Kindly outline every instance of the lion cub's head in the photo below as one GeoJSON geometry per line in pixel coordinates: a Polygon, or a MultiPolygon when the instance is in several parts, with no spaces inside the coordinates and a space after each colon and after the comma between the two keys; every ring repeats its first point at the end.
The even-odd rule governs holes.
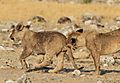
{"type": "Polygon", "coordinates": [[[21,41],[26,31],[29,30],[30,26],[31,25],[23,25],[22,21],[20,24],[19,22],[16,26],[14,25],[11,26],[12,31],[11,29],[10,39],[16,42],[20,41],[20,39],[21,41]]]}
{"type": "Polygon", "coordinates": [[[85,35],[83,29],[80,29],[75,32],[71,32],[73,33],[68,34],[68,42],[72,44],[73,46],[78,47],[85,46],[85,35]]]}

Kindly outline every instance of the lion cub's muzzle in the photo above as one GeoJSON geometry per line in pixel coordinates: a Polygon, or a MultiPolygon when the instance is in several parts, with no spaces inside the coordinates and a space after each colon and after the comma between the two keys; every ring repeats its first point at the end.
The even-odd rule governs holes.
{"type": "Polygon", "coordinates": [[[10,39],[14,41],[15,40],[13,36],[12,38],[11,34],[10,37],[9,35],[10,39]]]}
{"type": "Polygon", "coordinates": [[[10,39],[14,41],[14,38],[11,37],[10,39]]]}

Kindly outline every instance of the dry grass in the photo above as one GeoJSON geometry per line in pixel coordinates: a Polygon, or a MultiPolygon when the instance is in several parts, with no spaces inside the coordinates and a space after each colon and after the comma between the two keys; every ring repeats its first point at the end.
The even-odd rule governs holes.
{"type": "Polygon", "coordinates": [[[53,2],[55,3],[51,2],[47,3],[48,2],[38,2],[27,0],[22,1],[22,0],[21,1],[15,0],[1,0],[0,5],[0,21],[18,20],[21,21],[26,20],[33,16],[38,15],[45,17],[47,20],[52,21],[57,20],[59,17],[64,16],[73,16],[77,18],[79,21],[80,16],[86,12],[90,12],[95,14],[98,15],[102,15],[104,16],[109,20],[115,17],[115,16],[119,16],[120,14],[120,10],[119,12],[120,8],[119,5],[113,5],[111,6],[103,4],[69,4],[71,3],[64,4],[60,4],[53,2]]]}

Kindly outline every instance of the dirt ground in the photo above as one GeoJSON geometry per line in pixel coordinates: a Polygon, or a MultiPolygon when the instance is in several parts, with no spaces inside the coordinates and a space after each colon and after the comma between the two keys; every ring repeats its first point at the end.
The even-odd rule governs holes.
{"type": "MultiPolygon", "coordinates": [[[[9,51],[8,55],[6,52],[4,55],[4,52],[2,57],[1,55],[1,59],[8,60],[6,61],[12,60],[12,62],[8,62],[8,66],[4,67],[6,68],[1,68],[0,71],[0,83],[5,83],[6,80],[11,80],[16,81],[20,78],[25,74],[26,74],[28,79],[29,77],[32,82],[33,83],[120,83],[120,65],[117,64],[112,66],[106,67],[101,66],[102,75],[98,76],[94,73],[94,67],[93,60],[91,59],[80,59],[76,60],[77,65],[79,66],[80,65],[85,67],[81,70],[81,75],[77,76],[75,76],[71,73],[75,70],[74,69],[72,65],[71,67],[71,63],[67,61],[64,62],[65,65],[63,70],[59,73],[55,74],[49,73],[47,73],[48,70],[54,67],[54,65],[51,65],[45,68],[32,71],[28,72],[24,72],[26,71],[20,69],[20,65],[18,59],[19,54],[15,52],[11,53],[9,51]],[[14,66],[14,68],[10,67],[13,66],[14,66]]],[[[28,60],[29,64],[31,62],[33,63],[35,59],[35,57],[30,57],[28,60]]],[[[7,62],[3,62],[2,65],[6,63],[7,62]]],[[[29,83],[31,82],[26,82],[29,83]]]]}
{"type": "MultiPolygon", "coordinates": [[[[0,50],[0,83],[5,83],[5,81],[10,80],[17,81],[22,75],[26,74],[28,79],[29,78],[32,82],[33,83],[120,83],[120,64],[116,63],[117,64],[113,65],[107,67],[101,66],[101,69],[102,75],[99,76],[95,75],[94,70],[95,70],[93,62],[93,59],[89,58],[90,59],[77,59],[76,62],[78,66],[82,66],[84,67],[81,71],[81,75],[77,76],[75,76],[71,73],[75,70],[74,69],[70,62],[65,60],[64,64],[65,64],[64,68],[61,72],[56,74],[48,73],[46,72],[50,69],[54,67],[54,64],[42,69],[34,70],[35,71],[25,72],[25,71],[20,69],[21,67],[19,60],[19,57],[21,53],[21,47],[18,47],[12,46],[13,42],[7,38],[9,34],[9,33],[5,34],[5,36],[4,36],[0,34],[0,46],[5,46],[14,48],[14,51],[12,51],[0,50]]],[[[83,5],[77,4],[61,4],[49,2],[50,3],[44,2],[39,2],[31,0],[0,0],[0,22],[5,21],[25,21],[34,16],[39,15],[43,16],[44,17],[51,23],[56,22],[57,19],[62,16],[71,16],[75,17],[76,21],[79,22],[79,20],[82,14],[86,12],[91,12],[96,14],[99,15],[105,16],[107,19],[107,20],[111,20],[115,17],[119,15],[120,15],[120,6],[116,5],[112,6],[110,6],[103,4],[92,4],[88,5],[84,4],[83,5]]],[[[27,60],[30,64],[34,63],[38,58],[37,57],[39,56],[32,56],[27,59],[27,60]]],[[[29,83],[31,82],[26,82],[29,83]]]]}
{"type": "MultiPolygon", "coordinates": [[[[47,73],[46,71],[50,69],[52,67],[54,67],[54,65],[51,65],[46,68],[41,69],[32,71],[30,72],[25,72],[25,71],[20,69],[20,64],[18,60],[19,59],[19,55],[21,51],[20,50],[22,49],[16,49],[16,50],[12,52],[11,51],[5,52],[0,52],[1,53],[0,60],[0,66],[4,65],[4,68],[0,68],[0,83],[5,83],[5,80],[16,80],[22,76],[23,74],[27,74],[27,76],[32,82],[33,83],[57,83],[75,83],[99,83],[98,81],[100,81],[100,83],[118,83],[120,82],[120,65],[116,64],[112,66],[106,67],[101,66],[101,68],[103,75],[99,76],[95,75],[94,71],[94,67],[93,60],[91,58],[87,59],[80,59],[76,60],[77,65],[84,66],[84,67],[81,71],[81,75],[79,76],[73,76],[72,73],[74,70],[73,66],[71,66],[71,63],[67,61],[64,62],[65,65],[63,70],[59,73],[57,74],[47,73]],[[2,61],[3,60],[5,61],[2,61]]],[[[27,60],[29,63],[33,63],[36,59],[37,56],[32,56],[27,59],[27,60]]]]}
{"type": "Polygon", "coordinates": [[[114,5],[98,4],[73,4],[71,3],[61,4],[53,2],[39,2],[36,0],[0,0],[0,21],[10,21],[12,20],[23,21],[27,20],[32,17],[38,15],[45,17],[49,22],[53,22],[57,20],[59,18],[63,16],[68,16],[72,17],[77,21],[79,21],[81,16],[82,15],[87,12],[88,12],[98,15],[106,17],[108,20],[112,20],[114,17],[119,16],[120,10],[119,12],[120,8],[119,5],[114,5]]]}

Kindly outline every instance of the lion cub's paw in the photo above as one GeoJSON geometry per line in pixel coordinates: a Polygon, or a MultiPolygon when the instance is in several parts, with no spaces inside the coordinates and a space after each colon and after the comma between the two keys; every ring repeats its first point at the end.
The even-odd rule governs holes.
{"type": "Polygon", "coordinates": [[[49,73],[56,73],[60,71],[54,70],[48,70],[49,73]]]}

